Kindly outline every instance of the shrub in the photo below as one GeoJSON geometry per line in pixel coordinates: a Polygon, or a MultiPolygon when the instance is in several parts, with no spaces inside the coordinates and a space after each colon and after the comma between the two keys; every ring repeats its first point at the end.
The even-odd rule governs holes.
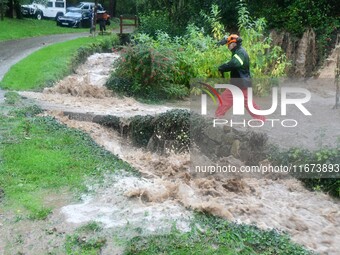
{"type": "MultiPolygon", "coordinates": [[[[221,36],[223,26],[220,22],[218,6],[212,5],[210,16],[202,12],[201,14],[210,27],[212,36],[205,34],[204,30],[199,28],[192,24],[188,26],[186,32],[183,36],[172,37],[167,33],[159,30],[154,34],[136,33],[132,45],[127,46],[123,49],[121,58],[117,63],[117,69],[106,86],[124,94],[156,99],[163,98],[180,98],[186,96],[190,85],[190,80],[194,78],[219,78],[218,66],[230,58],[231,54],[225,47],[218,47],[215,40],[221,36]]],[[[269,39],[264,35],[265,23],[264,19],[252,21],[249,16],[246,5],[241,2],[239,6],[239,21],[240,33],[244,40],[244,46],[248,50],[251,60],[251,71],[254,77],[260,78],[277,77],[282,76],[288,63],[280,47],[271,48],[269,39]]],[[[254,92],[258,94],[266,94],[273,85],[272,79],[261,79],[261,82],[254,82],[254,92]]]]}
{"type": "Polygon", "coordinates": [[[248,11],[247,6],[243,1],[240,1],[238,8],[238,24],[241,36],[243,40],[243,46],[247,49],[251,62],[251,66],[250,67],[252,75],[255,78],[253,86],[254,93],[260,95],[266,94],[275,83],[270,83],[276,79],[262,79],[265,78],[275,78],[284,76],[286,69],[289,65],[289,63],[282,49],[277,46],[271,47],[271,39],[265,35],[266,21],[263,17],[256,20],[252,20],[248,11]],[[256,78],[259,82],[256,82],[256,78]]]}
{"type": "Polygon", "coordinates": [[[340,197],[340,184],[339,171],[337,172],[336,168],[339,169],[340,155],[340,150],[339,146],[338,148],[323,148],[316,151],[311,151],[304,149],[293,148],[285,151],[272,150],[270,157],[275,164],[280,165],[288,165],[303,166],[305,165],[308,171],[307,173],[295,173],[294,175],[300,179],[308,188],[315,190],[322,190],[336,197],[340,197]],[[312,172],[313,165],[318,166],[327,166],[333,165],[335,170],[331,174],[330,171],[326,174],[323,172],[316,169],[312,172]]]}
{"type": "Polygon", "coordinates": [[[19,94],[15,92],[7,92],[5,95],[5,102],[8,104],[13,105],[17,103],[20,99],[21,98],[19,94]]]}
{"type": "Polygon", "coordinates": [[[172,25],[167,14],[163,11],[152,11],[151,13],[145,14],[140,15],[140,25],[139,29],[140,33],[144,33],[149,35],[155,38],[157,34],[160,30],[169,34],[175,35],[176,33],[175,27],[172,25]]]}
{"type": "Polygon", "coordinates": [[[109,80],[107,84],[107,87],[118,91],[130,96],[132,95],[150,99],[163,99],[180,98],[187,95],[187,89],[183,85],[175,83],[175,74],[179,72],[178,67],[176,66],[174,53],[171,49],[161,48],[156,48],[148,44],[137,44],[133,46],[129,45],[124,47],[120,58],[116,63],[116,71],[109,80]]]}

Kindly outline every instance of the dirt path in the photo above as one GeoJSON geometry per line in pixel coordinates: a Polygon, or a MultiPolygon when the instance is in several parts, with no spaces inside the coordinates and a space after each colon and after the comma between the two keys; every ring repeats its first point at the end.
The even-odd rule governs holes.
{"type": "MultiPolygon", "coordinates": [[[[64,111],[85,112],[100,114],[111,114],[119,116],[130,116],[140,114],[156,114],[171,108],[141,104],[130,98],[116,98],[101,86],[107,77],[111,66],[106,64],[115,60],[117,56],[113,54],[95,54],[75,74],[61,81],[53,88],[47,89],[42,93],[22,92],[21,95],[35,100],[53,116],[70,127],[83,130],[91,135],[96,142],[132,165],[143,174],[142,180],[130,175],[108,176],[105,185],[88,185],[96,192],[91,196],[83,197],[82,202],[70,204],[66,200],[57,207],[46,224],[52,228],[58,224],[58,232],[69,231],[92,220],[101,221],[106,227],[106,231],[126,226],[128,221],[135,227],[143,227],[143,222],[148,222],[148,233],[155,231],[157,226],[164,225],[165,229],[157,231],[167,231],[166,220],[176,221],[181,231],[187,231],[191,212],[187,208],[210,212],[236,222],[253,223],[264,229],[275,228],[290,233],[294,241],[323,254],[336,255],[340,249],[340,202],[324,194],[307,191],[297,180],[241,179],[229,179],[225,176],[207,176],[190,173],[189,168],[190,158],[188,154],[161,156],[132,146],[126,139],[122,139],[118,134],[95,123],[70,120],[62,115],[64,111]]],[[[315,105],[315,109],[328,109],[331,104],[329,99],[320,96],[320,105],[315,105]]],[[[25,244],[33,244],[41,237],[32,230],[32,234],[26,237],[25,244]]],[[[112,244],[107,247],[103,254],[119,254],[119,250],[112,244]]],[[[7,224],[6,238],[10,239],[13,231],[7,224]]],[[[323,117],[335,120],[339,117],[335,115],[323,117]]],[[[297,134],[306,133],[308,130],[296,130],[297,134]]],[[[279,135],[283,132],[278,135],[283,142],[288,139],[279,135]]],[[[45,243],[52,238],[44,237],[45,243]]],[[[243,162],[237,162],[240,166],[243,162]]]]}

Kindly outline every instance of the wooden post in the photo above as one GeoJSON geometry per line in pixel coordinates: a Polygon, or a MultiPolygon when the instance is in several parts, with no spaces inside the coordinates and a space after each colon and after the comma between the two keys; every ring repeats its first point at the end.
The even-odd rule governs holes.
{"type": "Polygon", "coordinates": [[[135,28],[137,28],[137,15],[135,15],[135,28]]]}
{"type": "Polygon", "coordinates": [[[333,108],[337,109],[339,108],[340,92],[340,44],[338,44],[335,49],[336,51],[336,61],[335,78],[335,83],[336,91],[335,100],[335,104],[333,108]]]}
{"type": "Polygon", "coordinates": [[[333,108],[334,109],[338,109],[340,105],[339,106],[340,96],[340,34],[337,35],[335,50],[336,58],[335,77],[335,78],[334,82],[336,91],[335,100],[335,104],[333,108]]]}
{"type": "Polygon", "coordinates": [[[123,17],[124,16],[120,15],[120,35],[122,35],[123,31],[123,17]]]}

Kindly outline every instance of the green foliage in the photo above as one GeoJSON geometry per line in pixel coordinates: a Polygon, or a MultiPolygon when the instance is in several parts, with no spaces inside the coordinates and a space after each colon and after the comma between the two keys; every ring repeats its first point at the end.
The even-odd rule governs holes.
{"type": "Polygon", "coordinates": [[[189,133],[190,117],[190,113],[185,110],[172,110],[161,114],[155,117],[149,115],[147,116],[137,116],[130,119],[130,136],[134,143],[139,146],[148,146],[151,139],[153,148],[149,149],[159,150],[163,151],[166,143],[171,145],[171,150],[178,152],[183,150],[188,151],[190,142],[189,133]]]}
{"type": "Polygon", "coordinates": [[[39,106],[35,105],[30,105],[32,106],[21,107],[23,108],[17,108],[10,111],[10,114],[15,116],[18,117],[30,117],[34,116],[43,112],[43,111],[39,106]]]}
{"type": "MultiPolygon", "coordinates": [[[[223,27],[220,22],[220,11],[217,5],[212,5],[210,15],[200,12],[209,25],[213,37],[205,34],[203,30],[193,25],[188,26],[186,32],[183,36],[171,37],[168,33],[159,31],[153,36],[142,33],[136,34],[134,40],[135,44],[125,47],[121,58],[117,63],[117,68],[107,85],[111,89],[132,96],[139,96],[149,98],[178,98],[186,95],[191,79],[196,78],[219,78],[218,66],[230,58],[230,52],[224,47],[216,47],[216,39],[221,38],[223,27]]],[[[273,84],[271,79],[263,79],[270,77],[279,77],[283,75],[288,64],[285,56],[279,47],[271,47],[269,38],[265,36],[265,29],[266,25],[264,19],[252,21],[245,4],[241,2],[239,6],[239,24],[241,35],[244,40],[244,46],[248,50],[251,60],[251,71],[257,79],[254,85],[254,92],[258,94],[266,94],[273,84]]]]}
{"type": "Polygon", "coordinates": [[[102,224],[98,223],[94,221],[92,221],[90,222],[85,225],[84,225],[77,229],[78,232],[92,233],[99,232],[103,230],[102,224]]]}
{"type": "Polygon", "coordinates": [[[261,230],[255,226],[243,225],[238,225],[234,223],[230,223],[220,218],[208,215],[201,214],[197,214],[192,225],[192,230],[187,233],[183,233],[174,229],[170,234],[145,237],[136,237],[131,240],[125,251],[124,255],[151,254],[182,254],[229,255],[237,254],[248,255],[263,255],[267,254],[286,255],[311,255],[313,253],[292,242],[288,236],[275,230],[269,230],[267,231],[261,230]]]}
{"type": "Polygon", "coordinates": [[[297,166],[297,172],[292,174],[297,177],[309,188],[313,190],[321,190],[339,198],[340,196],[340,184],[339,171],[335,170],[339,168],[340,156],[340,152],[339,148],[329,148],[325,147],[315,151],[311,151],[304,149],[293,148],[286,151],[272,150],[270,156],[273,162],[278,165],[290,165],[297,166]],[[325,172],[321,170],[324,168],[333,169],[325,172]],[[300,166],[302,170],[301,173],[300,166]]]}
{"type": "MultiPolygon", "coordinates": [[[[154,47],[154,45],[145,43],[140,43],[133,46],[129,45],[124,48],[120,59],[116,63],[117,67],[115,72],[107,84],[107,87],[117,91],[129,95],[133,95],[145,98],[154,99],[159,99],[180,98],[187,95],[187,89],[182,85],[175,84],[175,78],[179,71],[178,67],[175,64],[175,55],[173,51],[164,47],[154,47]],[[121,82],[123,83],[121,87],[121,82]]],[[[150,42],[154,42],[150,37],[146,37],[150,42]]]]}
{"type": "Polygon", "coordinates": [[[155,126],[154,121],[155,117],[149,115],[147,116],[136,116],[130,119],[130,136],[135,145],[139,146],[143,146],[146,147],[150,139],[154,133],[155,126]]]}
{"type": "Polygon", "coordinates": [[[213,35],[213,38],[218,40],[223,37],[224,32],[223,34],[224,27],[221,23],[221,12],[219,9],[218,5],[214,4],[211,7],[210,15],[206,14],[202,11],[201,10],[201,14],[205,20],[209,25],[211,30],[211,34],[213,35]]]}
{"type": "Polygon", "coordinates": [[[251,72],[254,79],[253,89],[255,94],[263,95],[266,94],[275,83],[272,83],[273,80],[267,78],[283,77],[286,70],[289,64],[285,55],[280,47],[277,46],[271,47],[271,39],[265,35],[266,23],[265,18],[260,18],[256,20],[252,20],[246,4],[241,0],[238,7],[238,24],[241,36],[243,40],[243,46],[247,49],[251,62],[251,72]]]}
{"type": "Polygon", "coordinates": [[[190,127],[190,112],[186,110],[172,110],[161,114],[155,118],[154,137],[154,146],[164,148],[165,141],[171,142],[171,148],[166,148],[177,152],[180,151],[189,151],[190,141],[189,133],[190,127]]]}
{"type": "Polygon", "coordinates": [[[66,242],[65,246],[66,250],[66,254],[75,255],[97,255],[101,254],[102,249],[105,245],[107,241],[104,237],[99,237],[87,238],[78,234],[73,234],[75,235],[68,235],[66,238],[66,242]]]}
{"type": "Polygon", "coordinates": [[[20,99],[20,95],[18,93],[14,92],[7,92],[5,95],[5,102],[8,104],[13,105],[17,103],[20,99]]]}
{"type": "Polygon", "coordinates": [[[144,33],[154,37],[156,36],[158,32],[162,31],[172,35],[176,35],[180,32],[175,28],[177,27],[172,25],[168,16],[164,11],[162,11],[156,10],[158,11],[153,11],[149,13],[140,15],[140,25],[138,29],[140,33],[144,33]]]}
{"type": "Polygon", "coordinates": [[[101,235],[100,234],[103,229],[102,224],[92,221],[80,227],[75,230],[74,234],[66,236],[66,240],[65,245],[66,254],[75,255],[77,254],[82,255],[97,255],[101,254],[103,248],[107,242],[106,238],[101,235]]]}
{"type": "MultiPolygon", "coordinates": [[[[220,11],[221,23],[226,24],[230,29],[236,27],[236,16],[235,7],[239,0],[220,1],[222,0],[209,0],[200,1],[192,0],[174,0],[170,1],[154,0],[139,0],[135,2],[138,15],[142,15],[147,14],[151,12],[160,10],[167,16],[170,23],[172,27],[169,29],[177,31],[176,35],[180,35],[186,28],[190,23],[196,24],[200,27],[205,25],[205,22],[199,14],[202,10],[205,14],[211,12],[211,8],[212,4],[217,5],[220,11]]],[[[164,31],[173,35],[170,31],[164,31]]]]}
{"type": "Polygon", "coordinates": [[[297,36],[302,36],[303,32],[312,27],[316,33],[318,49],[320,58],[327,51],[329,46],[334,46],[336,31],[340,28],[339,13],[340,8],[339,1],[335,0],[302,0],[280,1],[273,1],[269,2],[264,0],[258,1],[248,1],[249,7],[254,16],[265,17],[268,21],[270,28],[273,28],[287,31],[297,36]]]}

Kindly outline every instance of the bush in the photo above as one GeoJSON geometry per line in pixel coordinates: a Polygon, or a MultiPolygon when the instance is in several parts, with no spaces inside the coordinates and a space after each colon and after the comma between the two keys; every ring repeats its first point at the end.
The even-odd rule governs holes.
{"type": "Polygon", "coordinates": [[[339,167],[340,157],[340,150],[339,146],[338,148],[323,148],[313,152],[308,150],[304,149],[293,148],[286,151],[272,150],[270,157],[275,164],[280,165],[289,165],[302,166],[306,165],[308,173],[298,173],[292,174],[297,177],[309,188],[313,190],[321,190],[328,193],[333,196],[340,197],[340,183],[339,172],[333,171],[333,173],[327,173],[327,175],[321,171],[320,173],[316,168],[312,173],[312,165],[328,166],[333,165],[334,168],[339,167]],[[308,178],[305,176],[309,174],[308,178]],[[332,178],[326,178],[328,177],[334,177],[332,178]]]}
{"type": "Polygon", "coordinates": [[[156,36],[159,31],[162,31],[172,35],[176,35],[181,31],[176,31],[176,26],[172,25],[168,16],[164,11],[152,11],[151,13],[145,14],[140,15],[140,21],[139,32],[147,34],[153,37],[157,37],[156,36]]]}
{"type": "Polygon", "coordinates": [[[171,49],[161,48],[156,48],[151,45],[145,44],[137,44],[133,46],[129,45],[124,47],[120,58],[116,63],[116,70],[107,83],[107,87],[116,91],[129,96],[133,95],[134,96],[151,99],[164,99],[181,98],[187,95],[188,91],[186,87],[180,84],[176,84],[175,79],[176,75],[179,71],[175,61],[174,53],[171,49]]]}
{"type": "Polygon", "coordinates": [[[19,94],[15,92],[7,92],[5,95],[5,102],[8,104],[13,105],[17,103],[20,99],[21,98],[19,94]]]}
{"type": "MultiPolygon", "coordinates": [[[[116,70],[106,86],[123,94],[155,99],[166,98],[180,98],[187,95],[191,79],[196,78],[203,79],[221,77],[217,67],[231,57],[231,52],[224,47],[218,47],[216,43],[222,33],[223,26],[220,22],[218,6],[212,5],[210,16],[202,12],[201,14],[209,25],[212,36],[205,34],[204,30],[190,24],[183,36],[174,37],[163,31],[149,32],[153,35],[137,32],[131,45],[124,47],[120,60],[116,62],[116,70]]],[[[239,25],[244,44],[252,60],[251,65],[251,71],[254,77],[261,78],[278,77],[282,76],[288,63],[280,47],[271,48],[269,39],[264,34],[265,22],[262,18],[252,22],[249,16],[246,5],[241,2],[239,6],[239,25]]],[[[260,79],[268,82],[255,82],[254,89],[255,94],[266,94],[273,85],[272,79],[260,79]]],[[[227,79],[229,74],[225,74],[227,79]]]]}
{"type": "Polygon", "coordinates": [[[248,11],[247,6],[243,1],[240,1],[238,8],[238,24],[243,43],[244,48],[246,48],[251,60],[250,67],[252,75],[255,79],[253,83],[253,90],[255,94],[262,95],[267,94],[271,87],[276,84],[270,81],[276,81],[272,78],[281,77],[285,75],[286,68],[290,65],[282,49],[277,46],[271,47],[271,39],[265,35],[266,24],[266,20],[263,18],[252,20],[248,11]],[[259,82],[255,82],[257,78],[259,82]],[[271,79],[262,79],[264,78],[269,78],[271,79]]]}

